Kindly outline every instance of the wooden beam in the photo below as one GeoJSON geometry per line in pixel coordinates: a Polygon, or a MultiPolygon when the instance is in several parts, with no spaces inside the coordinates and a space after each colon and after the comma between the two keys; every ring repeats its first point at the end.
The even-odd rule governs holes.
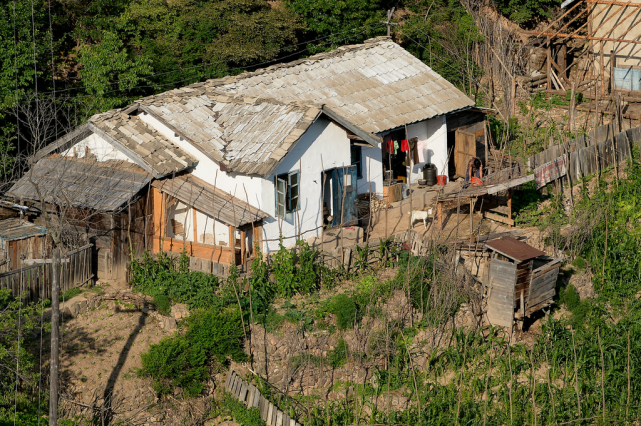
{"type": "MultiPolygon", "coordinates": [[[[641,40],[623,40],[613,38],[601,37],[587,36],[579,35],[575,35],[570,38],[576,39],[593,40],[598,41],[602,41],[607,42],[607,41],[637,44],[641,44],[641,40]]],[[[569,38],[570,34],[563,34],[545,33],[537,31],[527,30],[529,31],[522,31],[523,33],[550,37],[555,36],[560,36],[564,37],[569,38]]]]}
{"type": "Polygon", "coordinates": [[[197,212],[195,208],[192,208],[193,229],[194,242],[199,242],[198,236],[197,225],[197,212]]]}
{"type": "Polygon", "coordinates": [[[611,93],[614,89],[614,77],[615,57],[614,50],[611,50],[610,55],[610,84],[609,88],[611,93]]]}
{"type": "Polygon", "coordinates": [[[241,255],[241,264],[244,265],[246,264],[247,256],[246,240],[247,234],[246,236],[246,232],[244,229],[240,231],[241,245],[240,251],[241,255]]]}
{"type": "Polygon", "coordinates": [[[231,249],[234,254],[233,257],[233,264],[236,264],[235,248],[236,244],[236,233],[235,235],[236,228],[230,225],[229,228],[229,245],[231,249]]]}
{"type": "Polygon", "coordinates": [[[508,208],[507,213],[508,219],[512,220],[512,204],[513,190],[511,187],[508,191],[507,208],[508,208]]]}
{"type": "MultiPolygon", "coordinates": [[[[575,35],[582,29],[586,26],[589,26],[588,33],[588,34],[592,33],[591,28],[591,22],[595,19],[602,13],[607,10],[608,10],[608,8],[604,8],[595,15],[591,17],[589,17],[596,7],[596,4],[588,16],[588,18],[585,23],[568,36],[562,38],[559,42],[563,43],[568,37],[571,37],[575,35]]],[[[601,27],[597,27],[597,29],[599,28],[601,27]]]]}
{"type": "Polygon", "coordinates": [[[552,27],[576,8],[582,4],[582,2],[578,2],[568,10],[562,15],[558,18],[556,19],[545,28],[542,30],[543,32],[547,31],[552,28],[552,27]]]}
{"type": "Polygon", "coordinates": [[[486,212],[483,213],[485,218],[499,222],[512,226],[516,225],[515,224],[514,220],[492,213],[486,211],[486,212]]]}

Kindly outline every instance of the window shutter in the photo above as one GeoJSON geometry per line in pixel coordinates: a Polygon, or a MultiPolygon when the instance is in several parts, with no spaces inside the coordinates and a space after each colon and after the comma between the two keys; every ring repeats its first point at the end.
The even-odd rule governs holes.
{"type": "Polygon", "coordinates": [[[275,208],[277,217],[284,217],[285,215],[286,204],[287,182],[286,180],[276,176],[275,193],[275,208]]]}
{"type": "Polygon", "coordinates": [[[287,210],[290,212],[296,211],[298,209],[299,201],[299,172],[297,171],[288,174],[288,198],[287,196],[288,203],[287,210]]]}

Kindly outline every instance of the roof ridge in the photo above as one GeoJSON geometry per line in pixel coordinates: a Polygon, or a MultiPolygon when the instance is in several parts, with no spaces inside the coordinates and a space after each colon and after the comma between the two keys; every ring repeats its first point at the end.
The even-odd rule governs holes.
{"type": "Polygon", "coordinates": [[[289,68],[308,62],[314,62],[342,56],[349,52],[359,51],[372,48],[385,42],[391,42],[399,46],[398,44],[393,41],[391,36],[381,36],[369,39],[360,44],[348,45],[341,46],[328,52],[321,52],[311,56],[288,62],[278,63],[265,68],[261,68],[250,72],[246,71],[240,74],[232,76],[227,76],[216,79],[209,79],[204,82],[199,82],[185,87],[198,87],[204,84],[215,87],[226,85],[241,80],[259,75],[270,73],[278,69],[289,68]]]}

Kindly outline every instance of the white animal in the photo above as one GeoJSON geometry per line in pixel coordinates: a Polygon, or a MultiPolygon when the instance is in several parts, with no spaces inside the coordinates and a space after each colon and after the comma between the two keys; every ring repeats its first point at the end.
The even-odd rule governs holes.
{"type": "Polygon", "coordinates": [[[426,221],[432,214],[433,210],[434,209],[430,208],[426,211],[416,211],[408,212],[408,214],[411,214],[411,225],[413,226],[414,222],[417,220],[422,220],[424,224],[424,228],[426,228],[426,221]]]}

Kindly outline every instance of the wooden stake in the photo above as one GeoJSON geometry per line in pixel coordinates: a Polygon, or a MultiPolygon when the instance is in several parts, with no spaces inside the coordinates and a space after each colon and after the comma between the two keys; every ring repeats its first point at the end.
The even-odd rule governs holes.
{"type": "Polygon", "coordinates": [[[597,330],[598,341],[600,349],[601,357],[601,378],[602,408],[602,416],[603,424],[606,424],[606,407],[605,400],[604,383],[605,379],[604,366],[604,356],[603,349],[600,336],[600,327],[597,330]]]}
{"type": "Polygon", "coordinates": [[[536,381],[534,369],[533,356],[533,347],[535,346],[532,346],[530,356],[531,365],[532,379],[532,398],[533,406],[534,422],[534,426],[538,425],[537,424],[537,411],[535,397],[536,381]]]}
{"type": "Polygon", "coordinates": [[[552,408],[553,420],[555,424],[556,422],[555,405],[555,401],[553,392],[551,386],[550,370],[550,366],[547,351],[547,341],[544,347],[545,354],[547,367],[547,382],[551,400],[552,402],[552,408]]]}
{"type": "Polygon", "coordinates": [[[51,354],[50,377],[50,390],[49,413],[49,426],[57,426],[58,406],[58,374],[59,352],[59,327],[60,313],[59,308],[60,286],[60,251],[57,247],[53,252],[52,277],[52,289],[51,298],[52,306],[51,329],[51,354]]]}
{"type": "Polygon", "coordinates": [[[569,123],[569,130],[571,133],[574,131],[575,109],[575,84],[573,81],[571,84],[571,97],[570,102],[569,123]]]}
{"type": "Polygon", "coordinates": [[[487,406],[489,398],[488,387],[491,373],[492,363],[492,357],[494,349],[494,342],[492,342],[491,349],[491,351],[489,355],[489,366],[488,373],[486,377],[485,390],[485,395],[484,414],[483,425],[486,426],[487,414],[487,406]]]}
{"type": "Polygon", "coordinates": [[[581,406],[579,388],[579,383],[577,363],[576,347],[575,345],[574,332],[572,328],[571,329],[572,341],[573,347],[574,359],[575,381],[575,388],[577,397],[578,411],[578,417],[581,418],[581,406]]]}
{"type": "Polygon", "coordinates": [[[630,378],[630,332],[628,329],[627,336],[628,345],[627,350],[627,392],[626,415],[626,422],[627,422],[629,410],[630,400],[631,383],[630,378]]]}
{"type": "Polygon", "coordinates": [[[509,393],[510,411],[510,415],[511,423],[513,423],[513,406],[512,395],[513,377],[513,373],[511,363],[511,350],[510,343],[512,335],[512,333],[510,333],[510,338],[508,342],[508,360],[510,372],[510,380],[509,393]]]}

